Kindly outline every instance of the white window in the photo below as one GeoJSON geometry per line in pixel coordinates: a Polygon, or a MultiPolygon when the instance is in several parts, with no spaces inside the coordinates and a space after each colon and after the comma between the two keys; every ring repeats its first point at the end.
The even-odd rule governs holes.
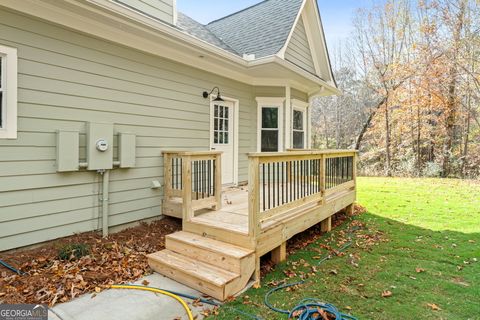
{"type": "Polygon", "coordinates": [[[6,47],[0,45],[0,138],[14,139],[17,138],[17,49],[6,47]]]}
{"type": "Polygon", "coordinates": [[[293,108],[292,109],[292,147],[295,149],[305,149],[307,146],[307,112],[308,104],[304,102],[292,99],[293,108]]]}
{"type": "Polygon", "coordinates": [[[284,98],[257,98],[258,105],[257,124],[258,129],[257,136],[258,145],[257,148],[259,152],[277,152],[283,150],[283,104],[284,98]]]}

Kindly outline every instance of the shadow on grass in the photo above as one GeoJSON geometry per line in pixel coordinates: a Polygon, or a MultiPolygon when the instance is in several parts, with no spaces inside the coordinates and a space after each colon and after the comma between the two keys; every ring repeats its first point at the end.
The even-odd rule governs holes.
{"type": "MultiPolygon", "coordinates": [[[[370,213],[366,213],[349,219],[330,233],[322,236],[312,243],[289,256],[287,261],[277,266],[262,279],[262,287],[258,289],[251,289],[227,305],[261,316],[265,319],[285,319],[286,316],[274,312],[265,307],[263,300],[266,292],[278,284],[295,282],[302,279],[307,279],[305,283],[289,290],[280,291],[271,296],[271,301],[277,308],[290,309],[302,299],[310,297],[336,305],[342,312],[351,314],[361,319],[480,319],[480,261],[480,233],[463,233],[455,231],[434,231],[383,217],[370,213]],[[324,255],[329,253],[329,248],[338,248],[348,240],[348,234],[354,225],[359,229],[352,233],[353,244],[346,252],[322,263],[318,263],[324,255]]],[[[244,319],[227,308],[220,308],[220,314],[213,319],[244,319]]]]}

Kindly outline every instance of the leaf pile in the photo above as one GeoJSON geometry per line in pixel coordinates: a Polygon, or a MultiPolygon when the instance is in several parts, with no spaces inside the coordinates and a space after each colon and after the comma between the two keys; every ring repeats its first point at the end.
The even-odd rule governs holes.
{"type": "MultiPolygon", "coordinates": [[[[321,230],[321,223],[319,223],[302,232],[297,234],[287,241],[287,250],[288,256],[302,249],[315,242],[324,234],[321,230]]],[[[261,263],[261,275],[262,277],[273,270],[275,265],[267,256],[263,256],[261,263]]],[[[335,214],[332,218],[332,229],[344,223],[349,217],[346,212],[342,211],[335,214]]],[[[355,205],[354,208],[353,216],[357,216],[367,211],[365,208],[359,205],[355,205]]],[[[343,236],[343,240],[338,240],[337,244],[341,245],[348,240],[344,231],[340,231],[343,236]]]]}
{"type": "Polygon", "coordinates": [[[66,237],[33,249],[3,253],[0,258],[27,274],[20,276],[6,269],[0,269],[0,300],[4,303],[27,303],[55,305],[56,303],[69,301],[79,295],[90,292],[98,293],[103,289],[114,283],[123,283],[135,280],[151,272],[147,262],[146,255],[164,248],[166,235],[181,229],[181,225],[179,221],[172,218],[165,218],[158,221],[133,227],[111,235],[104,240],[98,232],[89,232],[66,237]],[[73,245],[82,244],[89,246],[89,254],[75,259],[59,259],[59,249],[73,245]]]}

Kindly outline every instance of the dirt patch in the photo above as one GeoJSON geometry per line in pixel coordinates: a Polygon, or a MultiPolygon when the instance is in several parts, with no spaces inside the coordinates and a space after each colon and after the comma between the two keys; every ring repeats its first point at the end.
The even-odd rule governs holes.
{"type": "Polygon", "coordinates": [[[127,229],[111,235],[104,240],[98,232],[89,232],[75,235],[53,241],[33,249],[5,252],[0,254],[0,258],[26,274],[21,276],[16,274],[5,268],[0,267],[0,299],[5,303],[43,303],[51,305],[70,300],[79,295],[89,292],[98,292],[112,284],[132,281],[152,272],[147,263],[146,255],[164,249],[166,235],[181,229],[181,220],[167,217],[161,220],[127,229]],[[59,259],[59,251],[73,244],[80,244],[88,246],[88,254],[78,258],[72,255],[70,259],[65,260],[59,259]]]}

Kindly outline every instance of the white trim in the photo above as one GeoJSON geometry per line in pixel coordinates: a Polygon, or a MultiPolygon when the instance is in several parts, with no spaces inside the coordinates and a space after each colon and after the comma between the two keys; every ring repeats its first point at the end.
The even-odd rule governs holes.
{"type": "Polygon", "coordinates": [[[286,86],[285,89],[285,98],[286,96],[285,105],[285,132],[284,136],[285,142],[285,148],[287,149],[291,148],[291,136],[289,133],[291,130],[291,115],[292,111],[291,106],[291,90],[290,86],[286,86]]]}
{"type": "Polygon", "coordinates": [[[17,70],[18,66],[17,49],[0,45],[0,53],[2,64],[2,98],[4,103],[2,106],[2,110],[3,127],[0,128],[0,139],[17,139],[17,70]]]}
{"type": "Polygon", "coordinates": [[[257,152],[261,152],[261,142],[262,120],[262,107],[278,108],[278,151],[280,152],[284,150],[283,143],[283,135],[284,129],[283,118],[283,103],[286,99],[283,97],[256,97],[257,105],[257,152]]]}
{"type": "MultiPolygon", "coordinates": [[[[317,44],[321,46],[321,50],[325,59],[325,64],[327,68],[331,81],[328,81],[329,85],[336,86],[333,80],[334,79],[333,72],[330,61],[325,36],[325,34],[321,17],[320,12],[317,1],[313,0],[310,0],[313,6],[313,10],[310,11],[315,11],[314,17],[316,22],[317,27],[319,31],[319,37],[314,37],[322,40],[317,44]]],[[[336,94],[341,94],[341,91],[337,88],[338,93],[336,94]]],[[[317,50],[315,49],[316,54],[318,54],[317,50]]],[[[324,76],[320,72],[319,75],[324,76]]],[[[316,57],[320,58],[319,56],[316,57]]]]}
{"type": "Polygon", "coordinates": [[[172,0],[172,11],[173,25],[177,25],[178,16],[177,5],[177,0],[172,0]]]}
{"type": "Polygon", "coordinates": [[[283,59],[285,58],[285,53],[289,43],[293,35],[295,29],[297,25],[298,21],[301,17],[303,10],[304,7],[307,1],[308,0],[303,0],[303,1],[298,12],[293,24],[286,41],[283,46],[277,54],[277,56],[283,59]]]}
{"type": "MultiPolygon", "coordinates": [[[[222,95],[222,99],[229,102],[233,103],[234,112],[233,127],[233,137],[234,135],[233,144],[233,184],[238,186],[239,178],[239,174],[238,170],[239,166],[239,100],[222,95]]],[[[213,100],[217,97],[210,94],[210,120],[209,141],[210,149],[212,149],[214,144],[213,137],[214,124],[213,122],[214,108],[214,104],[213,100]]]]}
{"type": "Polygon", "coordinates": [[[295,99],[291,99],[292,106],[293,105],[297,107],[306,108],[309,106],[309,103],[298,99],[293,98],[295,99]]]}
{"type": "Polygon", "coordinates": [[[302,12],[302,19],[304,24],[305,32],[307,37],[307,41],[309,46],[311,56],[314,64],[314,68],[317,75],[322,76],[321,67],[320,69],[319,63],[319,59],[316,48],[315,47],[314,40],[314,36],[312,35],[312,31],[310,27],[310,23],[306,14],[305,12],[306,11],[302,12]]]}
{"type": "Polygon", "coordinates": [[[313,103],[313,99],[309,99],[309,104],[307,110],[307,126],[308,124],[307,131],[307,147],[308,149],[312,149],[312,113],[313,103]]]}

